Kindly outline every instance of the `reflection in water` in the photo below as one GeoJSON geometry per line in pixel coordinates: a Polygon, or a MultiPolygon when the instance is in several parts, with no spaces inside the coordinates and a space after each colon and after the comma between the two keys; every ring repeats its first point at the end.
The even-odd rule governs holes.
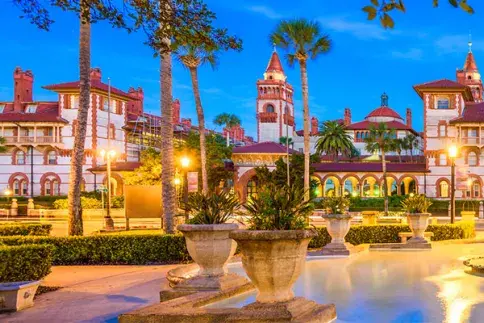
{"type": "MultiPolygon", "coordinates": [[[[402,252],[367,252],[347,258],[333,258],[307,261],[304,271],[294,287],[295,294],[311,299],[323,304],[332,303],[336,305],[338,316],[337,322],[468,322],[484,322],[484,278],[465,274],[462,259],[478,255],[484,255],[484,244],[462,245],[442,245],[434,244],[432,251],[402,252]]],[[[243,296],[213,304],[209,307],[240,307],[255,301],[255,293],[250,293],[243,296]]],[[[244,270],[239,266],[231,266],[230,271],[242,274],[244,270]]]]}

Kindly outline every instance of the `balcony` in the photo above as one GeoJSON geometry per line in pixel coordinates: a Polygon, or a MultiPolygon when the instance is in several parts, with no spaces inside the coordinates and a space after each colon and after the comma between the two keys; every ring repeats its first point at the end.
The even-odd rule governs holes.
{"type": "Polygon", "coordinates": [[[62,138],[56,138],[53,136],[39,136],[35,137],[31,136],[7,136],[5,137],[4,137],[6,146],[7,145],[28,145],[35,144],[33,145],[52,144],[61,144],[62,142],[62,138]]]}
{"type": "Polygon", "coordinates": [[[277,121],[277,113],[273,112],[260,112],[258,115],[260,122],[265,123],[276,123],[277,121]]]}
{"type": "Polygon", "coordinates": [[[468,145],[470,146],[481,145],[481,143],[484,143],[484,138],[474,137],[461,137],[460,142],[461,145],[468,145]]]}
{"type": "Polygon", "coordinates": [[[294,126],[295,121],[294,117],[286,114],[284,114],[284,124],[288,124],[290,126],[294,126]]]}

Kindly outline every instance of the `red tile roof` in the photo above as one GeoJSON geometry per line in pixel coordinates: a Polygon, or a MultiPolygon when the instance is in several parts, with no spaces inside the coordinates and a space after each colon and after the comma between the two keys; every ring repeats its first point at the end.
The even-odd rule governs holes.
{"type": "Polygon", "coordinates": [[[367,115],[365,119],[369,118],[370,117],[390,117],[397,118],[403,120],[401,116],[396,112],[392,109],[388,107],[382,106],[381,106],[371,112],[371,113],[367,115]]]}
{"type": "MultiPolygon", "coordinates": [[[[382,166],[381,162],[346,162],[332,162],[330,163],[318,163],[312,164],[316,172],[364,172],[368,173],[375,172],[382,172],[382,166]]],[[[425,163],[386,163],[387,171],[390,172],[419,173],[427,172],[425,163]]]]}
{"type": "MultiPolygon", "coordinates": [[[[282,154],[286,154],[286,146],[273,142],[263,142],[261,143],[257,143],[252,145],[246,146],[237,147],[233,148],[233,153],[243,154],[248,153],[259,153],[282,154]]],[[[292,149],[288,149],[290,154],[295,153],[299,153],[292,149]]]]}
{"type": "Polygon", "coordinates": [[[466,60],[464,66],[464,71],[476,71],[478,70],[477,65],[472,52],[469,52],[466,58],[466,60]]]}
{"type": "Polygon", "coordinates": [[[465,101],[474,101],[471,89],[467,86],[451,80],[447,79],[443,79],[435,81],[419,84],[414,86],[415,91],[419,94],[420,97],[423,97],[423,90],[430,89],[430,90],[437,89],[449,90],[455,89],[464,92],[464,97],[465,101]]]}
{"type": "MultiPolygon", "coordinates": [[[[76,81],[72,82],[68,82],[44,86],[42,87],[49,90],[62,90],[79,89],[80,81],[76,81]]],[[[103,83],[97,80],[91,80],[91,88],[106,92],[108,92],[108,84],[103,83]]],[[[111,86],[111,93],[115,95],[121,96],[131,100],[134,99],[133,96],[128,93],[111,86]]]]}
{"type": "MultiPolygon", "coordinates": [[[[378,126],[379,122],[364,121],[360,121],[362,122],[353,123],[348,126],[347,127],[348,130],[366,130],[370,129],[371,126],[378,126]]],[[[388,122],[384,122],[387,126],[389,129],[402,130],[407,130],[412,132],[416,134],[418,134],[415,130],[403,123],[396,121],[392,121],[388,122]]]]}
{"type": "Polygon", "coordinates": [[[452,124],[459,123],[484,123],[484,102],[480,103],[472,104],[466,104],[466,106],[463,111],[462,116],[449,121],[451,122],[448,122],[452,124]]]}
{"type": "Polygon", "coordinates": [[[284,72],[283,69],[281,62],[278,55],[276,51],[274,51],[271,56],[269,63],[266,69],[266,72],[284,72]]]}
{"type": "Polygon", "coordinates": [[[5,109],[4,107],[3,113],[0,113],[0,122],[57,122],[68,123],[68,121],[64,119],[59,116],[58,106],[58,102],[31,102],[23,104],[23,112],[28,105],[37,105],[36,112],[34,113],[15,112],[13,103],[0,103],[0,105],[5,104],[5,109]]]}

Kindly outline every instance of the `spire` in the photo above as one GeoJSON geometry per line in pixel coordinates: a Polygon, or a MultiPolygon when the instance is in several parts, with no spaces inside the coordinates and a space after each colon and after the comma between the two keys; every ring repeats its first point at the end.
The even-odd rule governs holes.
{"type": "Polygon", "coordinates": [[[469,53],[472,53],[472,43],[473,45],[472,40],[472,35],[473,34],[469,33],[469,39],[468,43],[469,49],[469,53]]]}
{"type": "Polygon", "coordinates": [[[388,107],[388,95],[384,92],[381,97],[381,107],[388,107]]]}
{"type": "Polygon", "coordinates": [[[266,73],[271,72],[277,72],[284,73],[281,62],[275,48],[272,54],[268,65],[266,69],[266,73]]]}
{"type": "Polygon", "coordinates": [[[473,46],[472,40],[472,36],[469,32],[469,38],[468,45],[469,49],[464,66],[463,70],[467,72],[470,71],[478,71],[477,65],[475,61],[475,59],[472,52],[472,44],[473,46]]]}

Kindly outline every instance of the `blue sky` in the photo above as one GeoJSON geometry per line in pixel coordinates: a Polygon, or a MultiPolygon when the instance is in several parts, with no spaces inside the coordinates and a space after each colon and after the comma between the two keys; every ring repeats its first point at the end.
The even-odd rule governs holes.
{"type": "MultiPolygon", "coordinates": [[[[474,45],[473,49],[478,65],[484,68],[484,37],[479,21],[484,15],[484,4],[475,0],[469,2],[477,12],[471,15],[447,6],[447,1],[442,0],[441,8],[433,9],[430,0],[407,0],[407,14],[395,13],[396,26],[394,31],[383,30],[377,22],[368,22],[361,9],[369,0],[338,1],[334,0],[269,1],[239,0],[207,0],[208,5],[218,14],[217,25],[225,27],[244,40],[244,50],[240,53],[223,53],[216,71],[206,66],[200,70],[199,81],[208,125],[219,112],[231,112],[239,115],[248,135],[256,135],[255,105],[256,101],[256,80],[262,77],[272,50],[267,37],[280,19],[302,17],[320,21],[324,31],[334,40],[332,52],[308,64],[310,103],[310,112],[321,120],[341,118],[345,107],[351,107],[354,122],[361,120],[380,103],[380,95],[384,90],[390,96],[389,105],[404,117],[406,107],[412,108],[415,129],[422,129],[422,103],[412,88],[415,84],[442,78],[455,79],[455,70],[462,67],[467,51],[468,33],[472,31],[474,45]]],[[[0,52],[0,101],[12,100],[12,74],[15,66],[33,70],[35,77],[34,95],[36,100],[56,100],[54,93],[41,89],[42,85],[76,80],[78,75],[78,22],[73,14],[54,11],[55,23],[50,32],[39,31],[25,20],[19,19],[17,9],[4,3],[0,12],[3,29],[0,35],[0,42],[3,46],[0,52]]],[[[114,29],[103,22],[92,27],[92,65],[101,67],[104,81],[109,76],[114,86],[126,90],[131,86],[142,86],[145,94],[145,110],[159,114],[159,60],[152,57],[152,50],[143,45],[144,37],[141,33],[129,35],[123,31],[114,29]]],[[[191,117],[196,124],[196,114],[188,71],[175,62],[173,95],[182,102],[182,117],[191,117]]],[[[290,68],[284,63],[288,80],[295,88],[297,128],[302,128],[301,113],[302,108],[298,67],[290,68]]]]}

